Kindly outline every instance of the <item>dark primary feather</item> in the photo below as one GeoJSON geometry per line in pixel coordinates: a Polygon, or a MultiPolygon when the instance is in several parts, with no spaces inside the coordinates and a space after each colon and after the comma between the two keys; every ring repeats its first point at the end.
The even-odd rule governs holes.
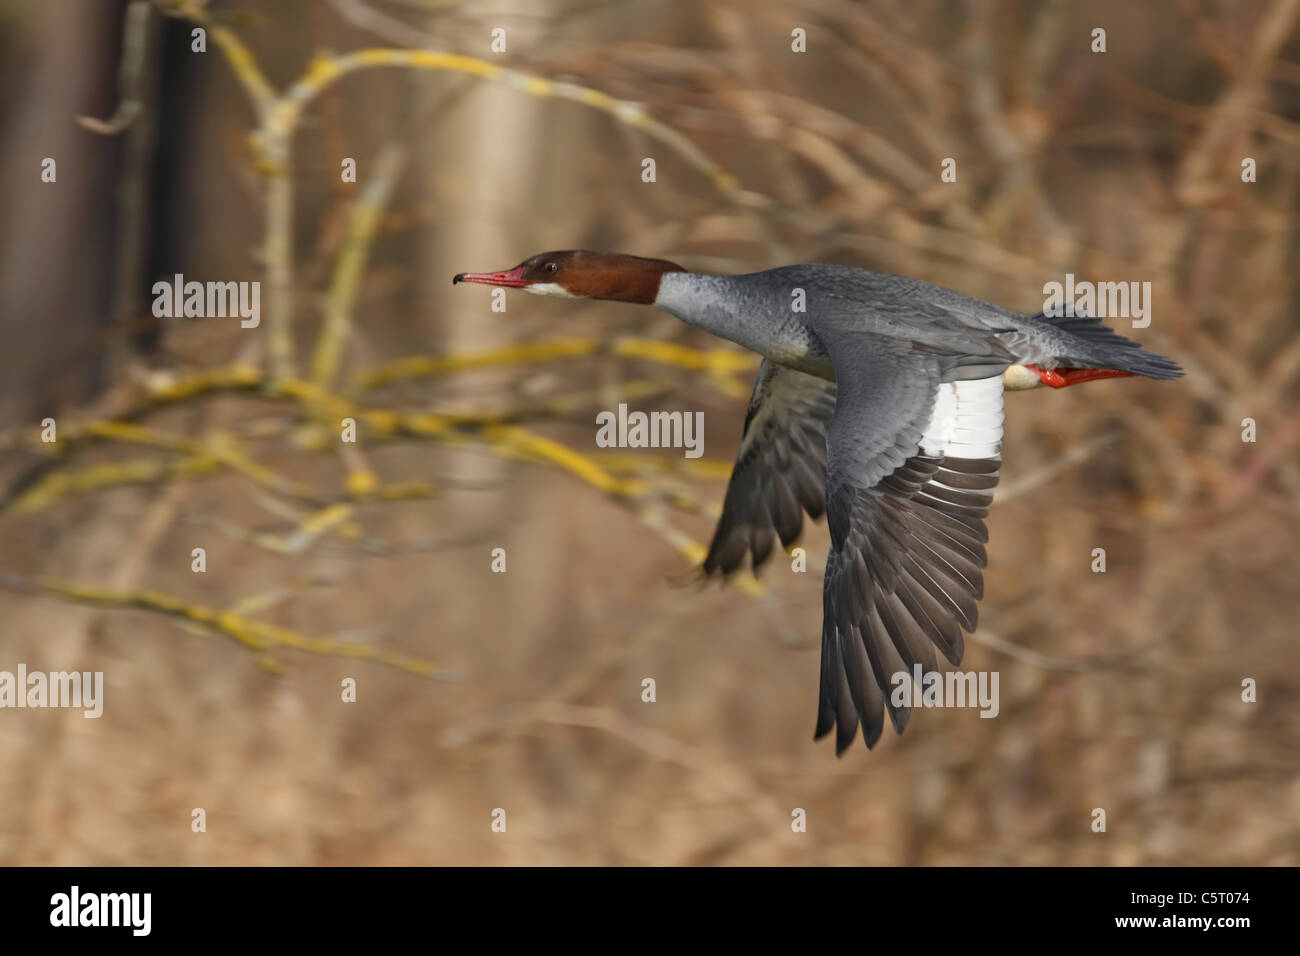
{"type": "Polygon", "coordinates": [[[741,447],[726,491],[722,513],[703,565],[706,574],[729,574],[740,567],[748,553],[755,571],[767,560],[777,539],[788,549],[801,534],[804,512],[816,520],[825,512],[826,430],[835,408],[835,384],[764,360],[761,365],[748,409],[741,447]]]}

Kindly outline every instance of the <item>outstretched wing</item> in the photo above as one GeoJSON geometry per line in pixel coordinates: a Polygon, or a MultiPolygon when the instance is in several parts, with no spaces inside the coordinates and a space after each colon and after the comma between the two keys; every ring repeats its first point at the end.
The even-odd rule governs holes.
{"type": "Polygon", "coordinates": [[[826,431],[835,407],[836,384],[765,360],[761,364],[747,413],[743,439],[724,499],[722,513],[703,565],[706,574],[729,574],[740,567],[747,552],[752,555],[752,567],[757,570],[769,557],[776,537],[787,548],[801,535],[804,512],[817,519],[825,512],[826,431]]]}
{"type": "Polygon", "coordinates": [[[830,348],[836,362],[838,400],[829,429],[826,498],[831,541],[824,583],[820,694],[816,738],[835,730],[837,754],[847,748],[861,722],[867,747],[874,747],[882,732],[884,710],[898,733],[904,729],[911,710],[890,700],[897,673],[910,682],[915,663],[935,670],[937,647],[954,666],[963,655],[963,633],[975,630],[988,539],[984,521],[1000,468],[1003,411],[1001,371],[990,377],[983,361],[923,353],[897,341],[857,335],[830,348]]]}

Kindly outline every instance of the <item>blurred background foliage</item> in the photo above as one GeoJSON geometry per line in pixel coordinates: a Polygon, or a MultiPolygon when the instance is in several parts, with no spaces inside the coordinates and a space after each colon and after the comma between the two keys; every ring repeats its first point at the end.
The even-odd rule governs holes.
{"type": "Polygon", "coordinates": [[[0,861],[8,863],[1293,864],[1300,861],[1296,624],[1300,601],[1300,338],[1297,334],[1300,59],[1297,0],[1023,0],[699,0],[687,2],[312,0],[166,3],[129,12],[125,0],[0,0],[0,441],[0,668],[104,670],[105,716],[32,710],[0,713],[0,861]],[[1185,365],[1182,382],[1121,381],[1011,397],[980,629],[962,667],[1001,672],[1001,715],[929,710],[871,752],[813,743],[824,526],[807,533],[808,574],[781,564],[729,588],[681,586],[717,511],[748,395],[749,357],[645,308],[513,297],[499,314],[484,289],[450,288],[453,272],[504,268],[539,250],[577,246],[668,257],[701,271],[743,272],[799,261],[834,261],[915,276],[1028,313],[1040,309],[1046,281],[1151,281],[1152,325],[1129,334],[1185,365]],[[695,466],[657,449],[608,454],[594,448],[594,412],[618,404],[705,412],[705,460],[695,466]],[[151,283],[178,273],[191,280],[262,280],[262,325],[151,317],[151,283]],[[432,69],[364,68],[328,80],[339,55],[366,48],[422,48],[471,57],[432,69]],[[337,419],[358,418],[357,445],[337,442],[337,419]],[[274,107],[305,94],[292,129],[274,107]],[[54,450],[38,441],[45,416],[60,423],[54,450]],[[191,52],[194,22],[208,29],[207,53],[191,52]],[[357,703],[339,703],[343,678],[358,679],[357,703]],[[57,184],[39,181],[42,158],[57,159],[57,184]],[[790,833],[793,808],[808,810],[808,833],[790,833]],[[506,549],[508,573],[490,573],[492,548],[506,549]],[[190,832],[192,808],[207,810],[208,833],[190,832]],[[508,811],[508,833],[489,832],[495,807],[508,811]],[[1241,702],[1242,679],[1258,681],[1258,704],[1241,702]],[[656,678],[658,702],[641,702],[642,678],[656,678]],[[207,549],[207,573],[191,572],[193,548],[207,549]],[[340,181],[343,159],[356,159],[358,183],[340,181]],[[1090,831],[1095,807],[1108,811],[1107,833],[1090,831]],[[791,52],[793,29],[807,30],[807,53],[791,52]]]}

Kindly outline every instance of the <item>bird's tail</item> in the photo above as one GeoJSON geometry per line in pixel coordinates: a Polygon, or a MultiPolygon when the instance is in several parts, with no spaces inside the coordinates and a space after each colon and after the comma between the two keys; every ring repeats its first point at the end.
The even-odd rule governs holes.
{"type": "Polygon", "coordinates": [[[1139,343],[1125,337],[1102,323],[1100,319],[1080,314],[1056,316],[1040,313],[1036,319],[1052,326],[1056,330],[1070,337],[1071,343],[1069,350],[1062,355],[1062,361],[1072,367],[1102,369],[1165,380],[1181,377],[1184,373],[1180,366],[1163,356],[1146,349],[1139,343]]]}

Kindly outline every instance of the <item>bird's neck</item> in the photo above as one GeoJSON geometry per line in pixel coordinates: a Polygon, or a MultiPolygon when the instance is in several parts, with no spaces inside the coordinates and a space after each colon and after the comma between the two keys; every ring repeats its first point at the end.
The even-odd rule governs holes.
{"type": "Polygon", "coordinates": [[[743,288],[737,277],[680,272],[663,274],[654,304],[686,323],[759,352],[755,339],[762,331],[762,315],[756,313],[751,301],[752,291],[743,288]]]}
{"type": "Polygon", "coordinates": [[[724,338],[782,365],[830,380],[834,373],[825,351],[807,324],[792,309],[788,293],[780,286],[755,281],[755,276],[708,275],[682,272],[664,274],[654,304],[688,324],[724,338]]]}

